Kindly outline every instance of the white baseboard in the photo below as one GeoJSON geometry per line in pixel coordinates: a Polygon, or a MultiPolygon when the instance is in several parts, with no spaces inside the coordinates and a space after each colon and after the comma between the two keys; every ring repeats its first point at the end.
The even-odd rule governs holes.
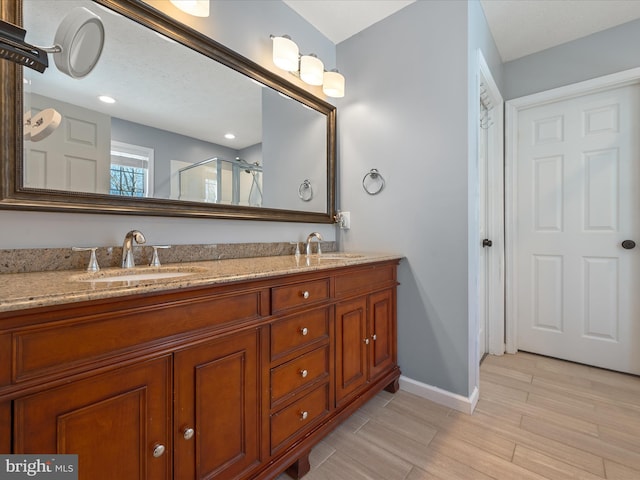
{"type": "Polygon", "coordinates": [[[444,406],[464,413],[471,414],[475,408],[478,400],[479,392],[477,387],[474,388],[470,396],[466,397],[405,377],[401,376],[399,380],[400,389],[419,396],[444,406]]]}

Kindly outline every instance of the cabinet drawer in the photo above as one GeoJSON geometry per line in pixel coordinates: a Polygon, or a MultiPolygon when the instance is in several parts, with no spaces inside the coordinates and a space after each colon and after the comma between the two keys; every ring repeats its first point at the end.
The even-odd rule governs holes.
{"type": "Polygon", "coordinates": [[[329,279],[327,278],[320,279],[272,288],[271,292],[272,302],[272,313],[276,313],[284,310],[312,304],[327,300],[330,296],[329,279]]]}
{"type": "Polygon", "coordinates": [[[396,284],[396,264],[384,264],[364,268],[344,274],[335,276],[335,295],[338,297],[361,293],[365,293],[374,289],[396,284]]]}
{"type": "Polygon", "coordinates": [[[272,405],[288,395],[316,381],[329,375],[329,347],[325,346],[298,357],[278,367],[271,370],[271,399],[272,405]]]}
{"type": "Polygon", "coordinates": [[[319,419],[325,416],[329,411],[329,385],[325,383],[312,391],[308,394],[277,413],[271,416],[271,453],[275,451],[285,442],[294,436],[302,433],[312,426],[319,419]]]}
{"type": "Polygon", "coordinates": [[[329,321],[330,315],[328,307],[323,307],[277,321],[272,324],[271,329],[271,360],[273,360],[319,340],[328,340],[329,336],[329,321]]]}
{"type": "Polygon", "coordinates": [[[32,329],[15,333],[13,346],[15,362],[14,380],[18,381],[59,372],[63,369],[77,367],[99,358],[103,358],[145,345],[161,342],[167,338],[190,334],[200,329],[211,328],[260,318],[260,292],[250,291],[228,296],[224,295],[202,298],[188,303],[164,304],[160,302],[156,305],[140,308],[77,318],[60,327],[32,329]]]}

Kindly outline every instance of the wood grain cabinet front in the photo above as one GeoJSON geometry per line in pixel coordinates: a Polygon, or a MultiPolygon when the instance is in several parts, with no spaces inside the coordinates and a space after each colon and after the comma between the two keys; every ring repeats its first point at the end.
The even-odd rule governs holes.
{"type": "Polygon", "coordinates": [[[290,361],[279,366],[271,369],[271,404],[273,406],[302,390],[315,383],[322,380],[328,380],[330,373],[330,350],[328,344],[310,352],[299,356],[290,361]]]}
{"type": "Polygon", "coordinates": [[[271,453],[276,454],[278,450],[283,448],[317,424],[319,420],[328,415],[330,407],[329,389],[329,385],[325,382],[291,404],[272,414],[271,419],[271,453]]]}
{"type": "Polygon", "coordinates": [[[172,422],[171,356],[159,358],[91,377],[14,400],[14,453],[35,454],[49,453],[78,455],[78,471],[80,480],[118,480],[172,479],[172,422]]]}
{"type": "Polygon", "coordinates": [[[175,480],[214,479],[222,480],[243,478],[260,464],[260,400],[259,388],[260,382],[258,354],[259,330],[254,329],[247,332],[229,335],[175,352],[175,398],[174,413],[175,455],[174,476],[175,480]]]}
{"type": "Polygon", "coordinates": [[[78,454],[79,480],[268,480],[285,471],[295,479],[310,471],[309,454],[313,446],[383,388],[395,391],[400,373],[396,360],[396,259],[363,265],[336,267],[284,276],[260,278],[220,285],[212,285],[0,313],[0,423],[0,453],[33,454],[78,454]]]}
{"type": "MultiPolygon", "coordinates": [[[[393,370],[397,361],[396,342],[395,289],[387,289],[373,294],[339,302],[336,306],[336,336],[335,340],[336,356],[336,404],[339,406],[372,382],[393,370]]],[[[387,386],[389,391],[396,392],[399,387],[396,380],[394,385],[387,386]]]]}

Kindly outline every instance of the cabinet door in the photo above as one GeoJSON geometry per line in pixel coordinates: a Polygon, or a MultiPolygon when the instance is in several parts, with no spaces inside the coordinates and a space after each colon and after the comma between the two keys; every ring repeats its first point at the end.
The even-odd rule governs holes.
{"type": "Polygon", "coordinates": [[[260,450],[259,419],[260,411],[258,351],[258,330],[252,331],[234,334],[180,351],[175,354],[175,442],[174,479],[188,480],[213,478],[217,480],[236,479],[260,463],[260,450]]]}
{"type": "Polygon", "coordinates": [[[370,380],[374,380],[381,374],[383,374],[395,365],[396,361],[396,356],[395,347],[396,343],[395,322],[395,306],[393,290],[389,290],[372,294],[369,298],[368,310],[369,316],[369,335],[371,339],[369,362],[369,372],[370,380]]]}
{"type": "Polygon", "coordinates": [[[0,402],[0,453],[5,454],[11,453],[11,416],[11,401],[7,400],[7,401],[0,402]]]}
{"type": "Polygon", "coordinates": [[[14,453],[37,454],[49,453],[66,454],[78,454],[78,474],[80,480],[149,479],[171,479],[171,358],[167,356],[85,379],[16,400],[14,404],[14,453]],[[161,445],[165,448],[162,452],[155,448],[161,445]]]}
{"type": "Polygon", "coordinates": [[[336,403],[339,404],[351,394],[367,383],[367,332],[367,305],[366,296],[350,301],[345,301],[336,305],[335,331],[336,341],[335,349],[336,353],[336,403]]]}

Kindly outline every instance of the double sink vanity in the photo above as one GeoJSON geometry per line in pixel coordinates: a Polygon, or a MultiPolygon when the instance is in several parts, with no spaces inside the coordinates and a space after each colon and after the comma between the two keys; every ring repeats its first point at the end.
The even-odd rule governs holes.
{"type": "Polygon", "coordinates": [[[169,264],[158,267],[110,268],[95,272],[63,271],[0,275],[0,453],[78,453],[80,479],[272,479],[285,471],[297,479],[309,470],[309,452],[313,446],[380,390],[397,391],[399,375],[396,347],[396,272],[401,256],[331,252],[318,255],[289,255],[169,264]]]}
{"type": "MultiPolygon", "coordinates": [[[[398,390],[396,311],[397,266],[402,256],[334,252],[260,255],[220,260],[232,251],[206,252],[207,262],[180,255],[172,246],[167,265],[135,267],[133,257],[116,258],[102,248],[100,254],[112,267],[83,272],[72,260],[88,252],[56,254],[65,270],[7,273],[8,262],[0,261],[0,454],[78,454],[78,478],[84,480],[273,479],[285,471],[297,479],[309,470],[309,452],[322,438],[382,389],[398,390]]],[[[170,3],[129,0],[77,0],[64,7],[56,0],[1,0],[0,19],[26,28],[34,42],[49,45],[74,10],[85,10],[105,27],[105,51],[89,83],[68,78],[52,93],[49,77],[7,61],[0,61],[0,118],[0,209],[74,213],[248,220],[334,224],[340,220],[336,208],[336,107],[303,87],[236,53],[213,38],[221,32],[205,19],[200,32],[170,16],[175,9],[170,3]],[[113,148],[124,158],[147,145],[155,155],[153,177],[162,180],[140,198],[111,191],[110,173],[113,148]],[[214,177],[199,178],[197,184],[170,181],[174,159],[181,159],[180,172],[201,165],[228,166],[233,185],[231,198],[222,197],[223,187],[212,190],[214,177]],[[54,138],[91,129],[73,129],[78,116],[64,111],[83,113],[82,125],[103,125],[94,154],[86,159],[57,147],[54,138]],[[25,129],[32,111],[42,108],[58,108],[64,120],[45,144],[25,129]],[[116,105],[95,106],[94,97],[124,86],[116,105]],[[223,140],[237,116],[236,130],[252,141],[242,145],[223,140]],[[137,95],[132,87],[153,82],[158,96],[137,95]],[[313,196],[301,195],[303,185],[313,185],[313,196]],[[242,178],[254,179],[243,195],[242,178]],[[216,119],[224,119],[224,128],[213,128],[216,119]],[[138,97],[148,102],[132,108],[138,97]],[[152,65],[163,65],[155,75],[152,65]]],[[[266,31],[261,44],[246,49],[259,52],[271,44],[266,31]]],[[[241,22],[229,28],[238,33],[255,22],[241,22]]],[[[132,233],[129,246],[141,241],[132,233]]],[[[267,8],[285,7],[277,2],[267,8]]]]}

